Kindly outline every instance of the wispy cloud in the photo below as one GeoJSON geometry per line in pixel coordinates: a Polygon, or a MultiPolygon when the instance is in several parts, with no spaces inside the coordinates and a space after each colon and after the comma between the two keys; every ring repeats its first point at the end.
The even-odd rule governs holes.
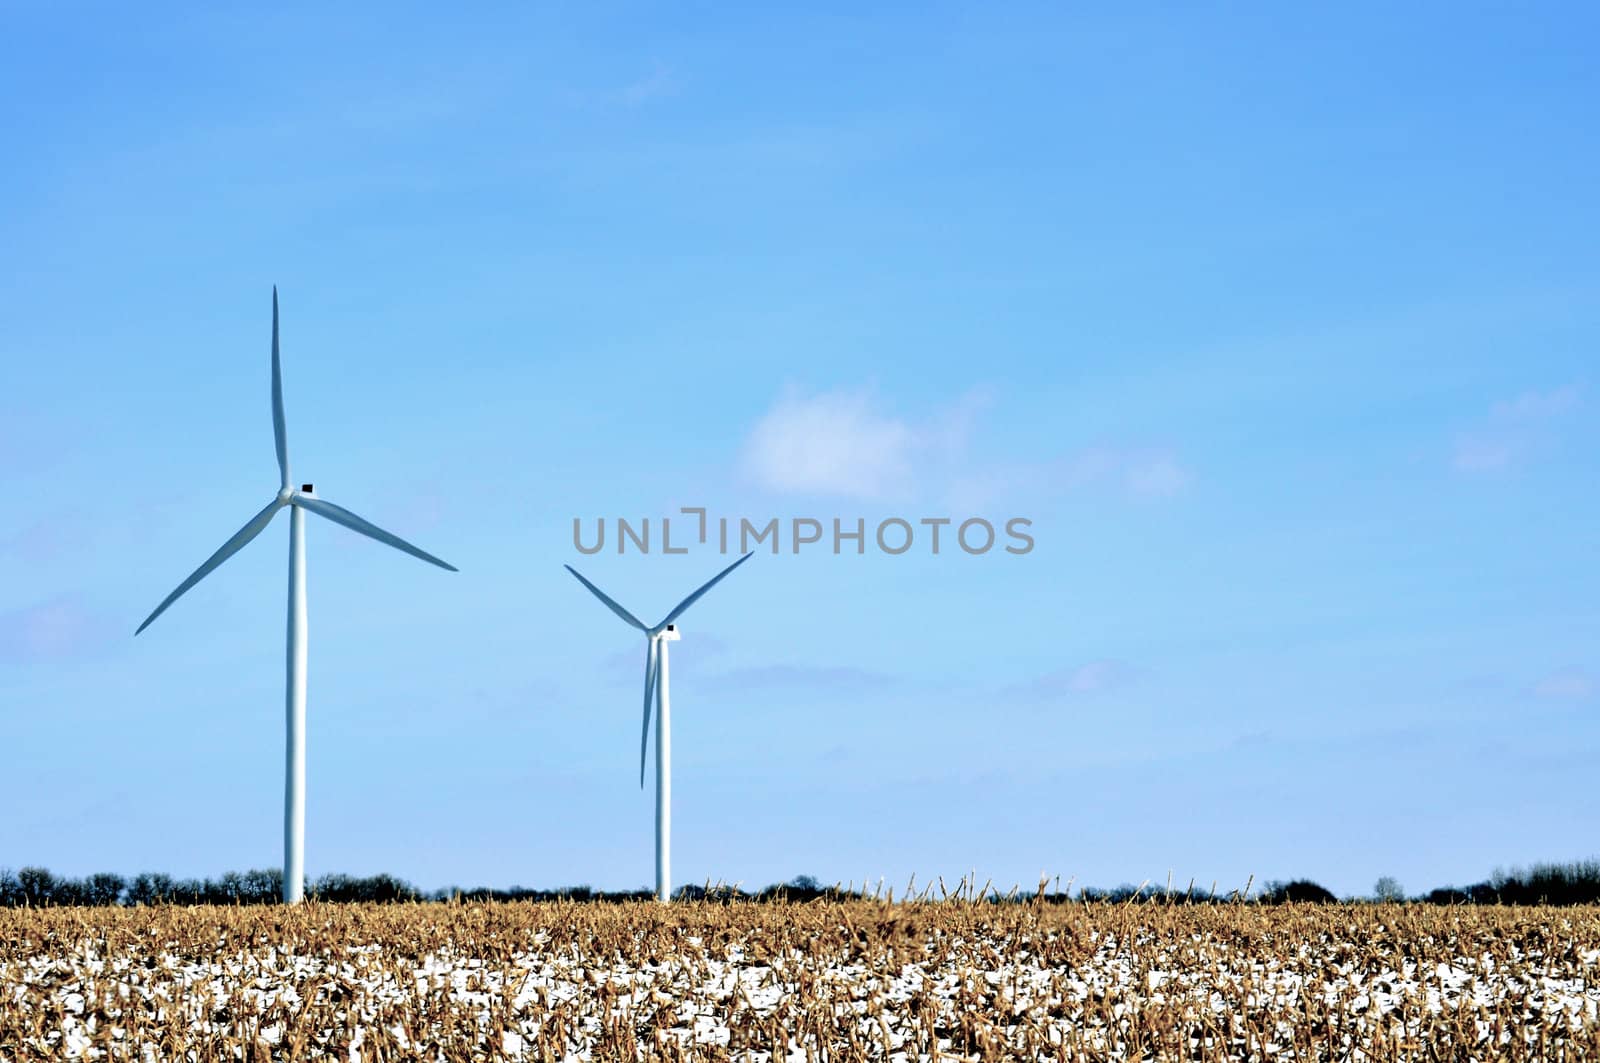
{"type": "Polygon", "coordinates": [[[807,666],[774,664],[734,669],[708,678],[707,682],[713,687],[728,690],[787,689],[823,690],[833,692],[858,692],[881,689],[893,685],[897,680],[889,674],[848,666],[807,666]]]}
{"type": "Polygon", "coordinates": [[[1557,700],[1581,700],[1589,698],[1594,694],[1596,685],[1594,679],[1586,673],[1570,669],[1554,673],[1543,678],[1534,685],[1533,692],[1539,697],[1557,700]]]}
{"type": "Polygon", "coordinates": [[[971,445],[982,415],[994,402],[984,389],[974,389],[953,402],[916,417],[898,414],[871,387],[808,393],[790,387],[759,420],[745,442],[740,466],[747,479],[773,493],[839,497],[880,502],[935,498],[961,508],[977,509],[1000,502],[1056,496],[1075,490],[1101,490],[1135,501],[1165,500],[1186,492],[1195,478],[1175,451],[1165,447],[1089,446],[1045,460],[987,461],[974,458],[971,445]]]}
{"type": "Polygon", "coordinates": [[[1474,474],[1500,472],[1512,466],[1521,449],[1510,441],[1474,435],[1467,435],[1457,438],[1452,457],[1452,467],[1459,473],[1474,474]]]}
{"type": "Polygon", "coordinates": [[[583,87],[569,86],[561,91],[562,98],[571,106],[596,109],[637,108],[677,94],[682,89],[682,80],[674,68],[658,61],[646,71],[630,78],[583,87]]]}
{"type": "Polygon", "coordinates": [[[11,555],[30,563],[52,561],[72,552],[81,550],[87,539],[84,522],[74,515],[57,514],[40,518],[10,534],[0,533],[0,556],[11,555]]]}
{"type": "Polygon", "coordinates": [[[1568,385],[1545,392],[1529,391],[1512,400],[1496,403],[1492,409],[1492,416],[1498,419],[1517,421],[1541,420],[1569,412],[1579,407],[1581,403],[1581,392],[1577,385],[1568,385]]]}
{"type": "MultiPolygon", "coordinates": [[[[690,678],[696,688],[729,692],[793,689],[839,693],[858,693],[884,689],[900,682],[894,675],[850,666],[771,664],[731,668],[718,672],[705,672],[709,662],[726,652],[726,644],[710,635],[696,634],[693,654],[687,655],[675,650],[672,657],[672,672],[675,679],[690,678]]],[[[601,671],[614,686],[640,687],[643,678],[645,650],[642,645],[606,655],[601,662],[601,671]]]]}
{"type": "Polygon", "coordinates": [[[665,66],[658,64],[650,73],[625,85],[614,94],[617,101],[629,107],[636,107],[658,98],[674,95],[679,91],[680,81],[673,71],[665,66]]]}
{"type": "Polygon", "coordinates": [[[107,625],[75,596],[61,595],[39,603],[0,614],[0,662],[27,664],[50,659],[70,658],[92,650],[103,644],[107,636],[107,625]]]}
{"type": "Polygon", "coordinates": [[[1011,695],[1046,700],[1088,696],[1126,687],[1138,681],[1143,675],[1142,670],[1124,662],[1112,659],[1100,659],[1050,672],[1012,688],[1011,695]]]}
{"type": "Polygon", "coordinates": [[[1457,436],[1452,450],[1451,465],[1456,472],[1469,475],[1479,475],[1505,472],[1525,462],[1533,453],[1548,444],[1554,423],[1582,406],[1583,390],[1575,383],[1545,391],[1528,391],[1514,398],[1494,403],[1488,415],[1481,423],[1457,436]]]}
{"type": "Polygon", "coordinates": [[[1131,498],[1148,500],[1172,497],[1185,491],[1192,481],[1192,476],[1173,451],[1162,449],[1139,449],[1094,447],[1060,459],[1053,471],[1056,481],[1067,488],[1093,485],[1109,485],[1131,498]]]}
{"type": "Polygon", "coordinates": [[[978,509],[1003,500],[1053,498],[1074,492],[1093,491],[1136,502],[1155,502],[1174,498],[1187,492],[1195,481],[1194,474],[1173,449],[1157,447],[1090,446],[1041,462],[996,463],[962,473],[951,486],[949,498],[962,508],[978,509]]]}

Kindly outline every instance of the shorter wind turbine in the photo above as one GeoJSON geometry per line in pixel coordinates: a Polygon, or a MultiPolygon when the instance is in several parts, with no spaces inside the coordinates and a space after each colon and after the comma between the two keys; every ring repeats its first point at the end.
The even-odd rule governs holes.
{"type": "Polygon", "coordinates": [[[674,621],[714,586],[753,555],[753,550],[728,566],[684,599],[655,626],[647,626],[569,565],[563,566],[622,620],[644,634],[647,640],[645,668],[643,719],[641,737],[640,786],[644,785],[645,764],[653,693],[659,710],[656,734],[656,893],[659,901],[670,901],[670,810],[671,796],[669,668],[667,642],[680,640],[680,636],[674,621]]]}

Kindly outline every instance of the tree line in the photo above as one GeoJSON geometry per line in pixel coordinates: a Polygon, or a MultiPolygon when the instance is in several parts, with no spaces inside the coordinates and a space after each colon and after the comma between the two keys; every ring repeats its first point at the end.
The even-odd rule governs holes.
{"type": "MultiPolygon", "coordinates": [[[[985,889],[980,898],[991,902],[1223,904],[1232,903],[1353,903],[1377,901],[1441,904],[1573,905],[1600,903],[1600,859],[1563,863],[1538,863],[1526,869],[1495,870],[1487,880],[1463,887],[1447,886],[1408,896],[1391,877],[1380,878],[1371,897],[1342,899],[1312,880],[1269,881],[1258,890],[1208,891],[1124,885],[1109,889],[1085,887],[1077,892],[1044,889],[1003,894],[985,889]]],[[[42,867],[26,867],[14,872],[0,867],[0,907],[200,905],[246,905],[278,903],[283,878],[279,869],[228,872],[215,879],[175,878],[161,873],[142,873],[130,879],[106,871],[79,878],[57,876],[42,867]]],[[[584,885],[555,889],[450,887],[424,892],[395,875],[326,874],[307,883],[306,897],[323,902],[410,903],[462,901],[554,901],[616,903],[652,899],[653,890],[601,891],[584,885]]],[[[879,896],[876,892],[841,885],[827,886],[812,876],[805,875],[752,892],[726,885],[684,886],[674,893],[680,899],[729,903],[861,899],[879,896]]],[[[911,890],[900,898],[944,899],[943,885],[940,892],[911,890]]]]}

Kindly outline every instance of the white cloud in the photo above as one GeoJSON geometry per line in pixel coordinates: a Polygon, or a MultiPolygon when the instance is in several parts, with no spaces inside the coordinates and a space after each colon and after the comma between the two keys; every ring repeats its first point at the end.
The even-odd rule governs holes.
{"type": "Polygon", "coordinates": [[[1493,403],[1488,416],[1482,424],[1457,436],[1451,456],[1451,466],[1459,473],[1474,475],[1502,473],[1522,463],[1549,440],[1552,422],[1580,407],[1583,399],[1581,388],[1574,384],[1543,391],[1527,391],[1512,399],[1493,403]]]}
{"type": "Polygon", "coordinates": [[[973,390],[953,404],[915,421],[888,410],[872,389],[840,389],[809,395],[790,387],[760,420],[746,440],[741,461],[743,474],[760,487],[778,493],[829,495],[871,501],[936,498],[956,508],[975,511],[1007,501],[1036,500],[1083,488],[1107,491],[1138,501],[1162,500],[1181,494],[1192,484],[1193,475],[1170,449],[1093,446],[1049,460],[981,462],[970,456],[970,442],[978,415],[992,403],[986,391],[973,390]]]}
{"type": "Polygon", "coordinates": [[[1593,679],[1586,674],[1573,670],[1567,670],[1550,675],[1536,683],[1533,689],[1535,694],[1545,698],[1563,700],[1580,700],[1588,698],[1594,693],[1595,685],[1593,679]]]}
{"type": "Polygon", "coordinates": [[[871,390],[837,390],[808,396],[791,387],[759,421],[744,446],[743,471],[760,486],[774,492],[841,496],[865,500],[903,498],[916,493],[920,462],[962,449],[967,421],[961,416],[942,417],[927,425],[916,425],[886,411],[871,390]]]}

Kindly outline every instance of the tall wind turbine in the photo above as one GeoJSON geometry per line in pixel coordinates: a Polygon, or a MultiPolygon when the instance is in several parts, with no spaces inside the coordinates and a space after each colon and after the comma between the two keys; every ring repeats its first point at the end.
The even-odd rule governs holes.
{"type": "Polygon", "coordinates": [[[671,757],[668,643],[680,639],[675,620],[720,581],[753,555],[753,550],[725,568],[683,600],[655,626],[647,626],[569,565],[564,567],[622,620],[644,634],[647,640],[641,744],[640,784],[643,789],[652,700],[654,694],[658,711],[656,735],[656,893],[659,901],[670,901],[670,849],[671,757]]]}
{"type": "Polygon", "coordinates": [[[277,291],[274,285],[271,360],[271,395],[276,454],[282,480],[277,496],[163,600],[134,633],[138,635],[182,595],[262,532],[280,509],[290,509],[289,594],[287,632],[286,767],[282,900],[294,904],[303,898],[304,862],[305,731],[307,631],[304,513],[309,511],[449,571],[456,568],[343,508],[316,496],[312,484],[305,483],[297,490],[292,487],[288,460],[279,350],[279,317],[277,291]]]}

